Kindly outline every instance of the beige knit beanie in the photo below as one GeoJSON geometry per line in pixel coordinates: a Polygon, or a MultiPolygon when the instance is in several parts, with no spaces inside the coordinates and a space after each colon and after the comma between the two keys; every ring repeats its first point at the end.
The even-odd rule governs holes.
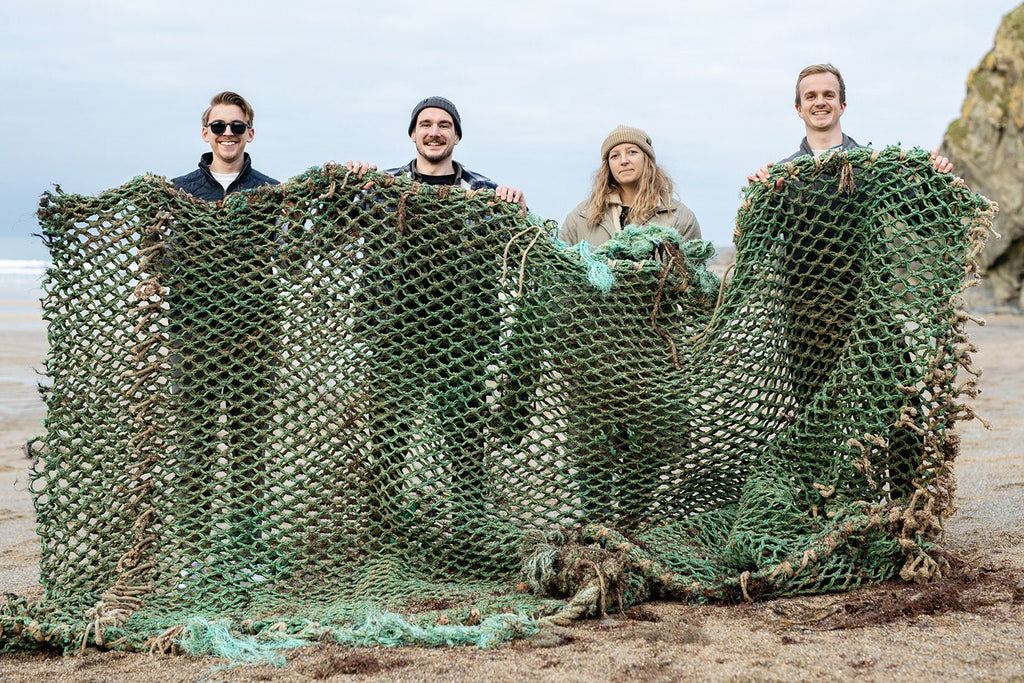
{"type": "Polygon", "coordinates": [[[634,144],[648,155],[653,162],[655,159],[655,155],[650,138],[645,131],[640,129],[623,125],[618,125],[607,137],[604,141],[601,148],[601,157],[602,161],[606,159],[611,149],[619,144],[628,143],[634,144]]]}

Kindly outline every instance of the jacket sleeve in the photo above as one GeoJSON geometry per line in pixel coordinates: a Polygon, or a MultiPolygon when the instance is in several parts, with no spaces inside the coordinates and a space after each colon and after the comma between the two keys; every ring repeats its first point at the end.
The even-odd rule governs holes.
{"type": "Polygon", "coordinates": [[[587,222],[585,212],[585,204],[580,204],[569,213],[558,231],[558,238],[564,242],[571,246],[577,244],[585,239],[587,222]]]}
{"type": "Polygon", "coordinates": [[[694,213],[687,207],[681,203],[676,206],[675,219],[673,227],[679,232],[684,241],[690,240],[701,239],[701,230],[697,219],[694,213]]]}

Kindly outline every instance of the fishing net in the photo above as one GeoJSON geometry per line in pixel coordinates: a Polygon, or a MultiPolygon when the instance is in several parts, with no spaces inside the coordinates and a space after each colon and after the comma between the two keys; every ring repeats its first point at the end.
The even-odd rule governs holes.
{"type": "Polygon", "coordinates": [[[46,434],[31,445],[44,597],[33,603],[9,595],[0,612],[0,647],[7,651],[43,645],[226,653],[236,658],[316,639],[362,644],[491,644],[649,599],[728,601],[843,590],[896,576],[923,582],[944,569],[934,545],[953,506],[956,421],[973,415],[964,400],[975,392],[959,297],[995,208],[956,179],[933,171],[924,152],[858,150],[776,166],[769,183],[748,188],[737,218],[735,267],[726,286],[704,266],[714,249],[704,241],[680,243],[671,230],[630,228],[595,253],[553,239],[554,226],[482,192],[423,186],[377,173],[358,178],[331,164],[285,183],[205,204],[148,175],[94,197],[48,192],[38,212],[52,259],[42,302],[49,332],[46,434]]]}

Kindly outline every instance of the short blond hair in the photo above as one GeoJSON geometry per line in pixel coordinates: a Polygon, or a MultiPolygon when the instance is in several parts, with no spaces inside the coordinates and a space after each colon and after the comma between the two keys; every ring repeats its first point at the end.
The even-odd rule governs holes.
{"type": "Polygon", "coordinates": [[[244,97],[232,91],[223,91],[213,96],[210,101],[210,105],[204,112],[202,116],[202,123],[204,127],[209,123],[209,116],[213,107],[219,105],[234,105],[239,107],[243,112],[246,118],[245,123],[252,125],[254,117],[254,113],[252,107],[244,97]]]}
{"type": "Polygon", "coordinates": [[[795,105],[800,106],[800,83],[805,77],[816,74],[825,73],[833,74],[837,78],[840,88],[839,93],[841,105],[846,103],[846,92],[844,79],[838,69],[829,63],[810,65],[804,68],[798,76],[795,89],[795,105]]]}

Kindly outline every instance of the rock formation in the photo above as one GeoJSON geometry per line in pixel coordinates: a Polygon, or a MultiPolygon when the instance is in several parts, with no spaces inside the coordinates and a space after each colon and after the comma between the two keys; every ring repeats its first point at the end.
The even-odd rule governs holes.
{"type": "Polygon", "coordinates": [[[1024,4],[1005,15],[996,33],[993,47],[969,76],[960,118],[949,125],[939,152],[950,158],[954,165],[954,173],[964,178],[973,189],[998,203],[999,211],[993,226],[1002,239],[991,238],[980,260],[985,272],[982,286],[968,291],[967,297],[970,308],[983,312],[1020,312],[1024,307],[1022,284],[1024,280],[1024,4]]]}

